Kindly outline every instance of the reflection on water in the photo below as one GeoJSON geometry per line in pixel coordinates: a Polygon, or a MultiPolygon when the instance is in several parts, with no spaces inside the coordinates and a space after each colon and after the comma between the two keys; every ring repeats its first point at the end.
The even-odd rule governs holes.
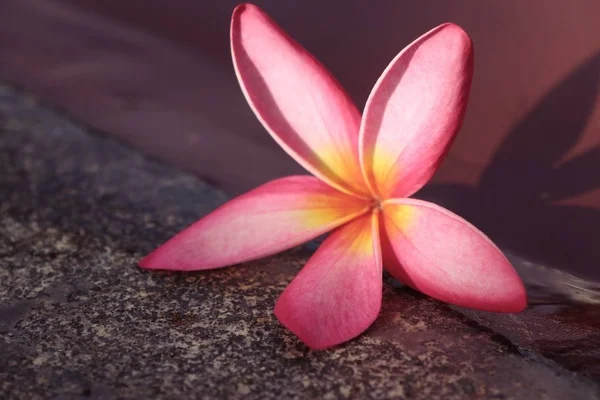
{"type": "Polygon", "coordinates": [[[498,314],[453,307],[481,325],[505,337],[520,348],[525,355],[532,351],[556,362],[568,369],[600,382],[600,283],[586,280],[557,269],[532,262],[509,252],[505,253],[524,281],[527,290],[529,306],[524,312],[517,314],[498,314]]]}
{"type": "Polygon", "coordinates": [[[530,305],[590,305],[594,304],[600,306],[600,283],[583,279],[557,269],[532,262],[509,252],[505,253],[523,280],[527,288],[528,296],[528,301],[530,305]]]}

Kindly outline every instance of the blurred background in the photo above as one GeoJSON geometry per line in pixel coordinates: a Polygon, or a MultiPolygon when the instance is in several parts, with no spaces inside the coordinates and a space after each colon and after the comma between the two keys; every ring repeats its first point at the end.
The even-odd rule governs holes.
{"type": "MultiPolygon", "coordinates": [[[[532,260],[589,279],[600,280],[600,103],[598,97],[600,74],[600,0],[407,1],[389,0],[370,1],[313,0],[297,1],[265,0],[255,2],[332,71],[361,109],[375,81],[391,59],[408,43],[438,24],[448,21],[461,25],[473,38],[475,49],[475,75],[465,123],[449,155],[430,184],[416,196],[435,201],[469,219],[504,248],[532,260]]],[[[278,147],[260,125],[245,102],[233,72],[229,47],[229,23],[234,0],[1,0],[0,5],[0,80],[20,85],[85,122],[156,157],[177,165],[235,195],[273,178],[304,171],[278,147]]]]}

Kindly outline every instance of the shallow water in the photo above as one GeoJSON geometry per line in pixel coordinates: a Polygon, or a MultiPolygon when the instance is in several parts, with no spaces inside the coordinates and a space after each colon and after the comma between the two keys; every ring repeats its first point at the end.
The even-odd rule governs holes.
{"type": "Polygon", "coordinates": [[[590,306],[597,305],[600,309],[600,283],[578,277],[556,268],[549,267],[529,261],[522,257],[513,254],[509,252],[505,253],[523,280],[527,288],[530,305],[567,305],[574,306],[581,305],[590,306]]]}
{"type": "Polygon", "coordinates": [[[494,331],[517,345],[524,355],[537,353],[551,362],[556,362],[595,381],[600,381],[600,283],[574,276],[558,269],[545,266],[529,261],[507,251],[507,256],[523,279],[527,289],[529,306],[524,312],[517,314],[496,314],[453,307],[479,324],[494,331]]]}

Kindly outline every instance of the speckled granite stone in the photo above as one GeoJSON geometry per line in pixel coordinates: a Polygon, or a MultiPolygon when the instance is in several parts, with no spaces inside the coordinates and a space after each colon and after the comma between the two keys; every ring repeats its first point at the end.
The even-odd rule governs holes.
{"type": "Polygon", "coordinates": [[[223,194],[194,178],[147,159],[121,145],[92,133],[37,105],[34,100],[3,86],[0,90],[0,395],[5,399],[204,398],[208,399],[357,398],[470,398],[583,399],[600,398],[598,386],[548,360],[515,346],[510,341],[446,306],[388,282],[385,286],[383,309],[379,320],[362,337],[330,351],[312,352],[278,324],[271,311],[277,297],[307,259],[308,253],[300,248],[275,257],[220,270],[186,274],[153,272],[137,269],[136,261],[171,235],[224,201],[223,194]]]}

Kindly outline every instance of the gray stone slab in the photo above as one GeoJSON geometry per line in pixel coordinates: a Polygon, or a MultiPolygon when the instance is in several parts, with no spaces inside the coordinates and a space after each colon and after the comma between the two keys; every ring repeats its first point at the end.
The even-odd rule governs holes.
{"type": "Polygon", "coordinates": [[[0,87],[0,394],[6,399],[155,398],[237,398],[260,399],[301,398],[463,398],[587,399],[600,398],[597,384],[533,352],[520,348],[503,336],[459,312],[386,280],[382,313],[376,323],[360,338],[331,350],[312,352],[278,324],[271,311],[278,295],[311,255],[302,247],[271,258],[221,270],[192,273],[149,272],[136,268],[136,261],[167,238],[225,200],[224,194],[192,177],[144,157],[126,147],[94,133],[37,104],[36,100],[6,87],[0,87]]]}

